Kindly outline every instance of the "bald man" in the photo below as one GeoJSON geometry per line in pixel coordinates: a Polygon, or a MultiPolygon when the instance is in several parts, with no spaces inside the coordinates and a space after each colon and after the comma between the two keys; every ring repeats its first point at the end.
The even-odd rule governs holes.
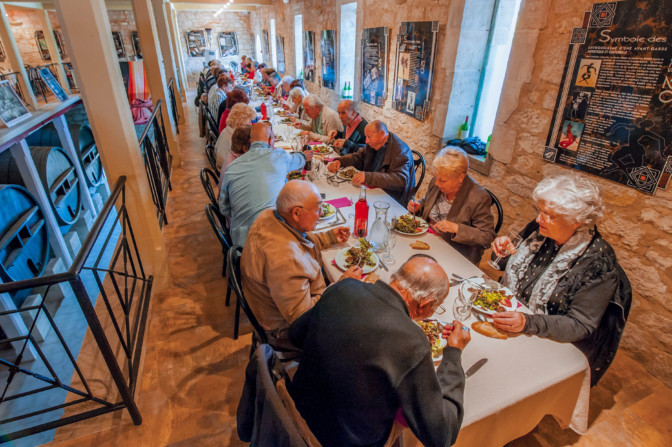
{"type": "MultiPolygon", "coordinates": [[[[347,242],[350,230],[346,227],[338,227],[326,232],[313,233],[320,213],[322,199],[318,190],[312,183],[294,179],[284,186],[277,197],[276,210],[264,210],[251,227],[243,251],[241,262],[242,283],[245,296],[250,308],[265,331],[271,345],[276,349],[295,350],[288,338],[288,326],[316,303],[327,286],[324,278],[321,251],[335,244],[347,242]]],[[[361,278],[362,270],[358,267],[351,267],[341,278],[361,278]]]]}
{"type": "Polygon", "coordinates": [[[337,110],[340,120],[344,126],[344,130],[339,132],[335,130],[330,131],[328,136],[329,140],[335,139],[333,146],[340,150],[340,155],[345,155],[356,152],[362,147],[366,146],[365,128],[368,123],[356,110],[355,102],[350,100],[343,100],[338,105],[337,110]]]}
{"type": "Polygon", "coordinates": [[[329,171],[336,172],[343,167],[354,166],[359,172],[352,177],[352,184],[358,186],[365,184],[371,187],[381,188],[388,194],[403,205],[412,197],[415,184],[415,175],[412,152],[406,143],[388,130],[386,125],[382,121],[376,120],[365,126],[366,146],[353,153],[337,158],[327,166],[329,171]]]}
{"type": "Polygon", "coordinates": [[[415,322],[430,317],[447,296],[449,288],[447,274],[436,261],[426,256],[416,256],[407,261],[392,277],[389,285],[382,281],[370,284],[347,279],[329,287],[315,306],[290,326],[290,340],[303,351],[290,390],[297,408],[322,446],[367,445],[383,446],[388,438],[396,414],[400,411],[411,429],[424,446],[449,446],[455,442],[463,418],[463,396],[465,377],[461,365],[461,352],[470,340],[469,332],[458,320],[443,329],[442,336],[447,342],[440,365],[436,371],[427,337],[415,322]]]}
{"type": "Polygon", "coordinates": [[[226,168],[220,185],[219,206],[221,213],[230,218],[230,231],[232,242],[236,245],[244,245],[249,229],[259,214],[264,210],[273,207],[280,191],[287,181],[287,175],[290,171],[302,169],[307,161],[312,159],[312,150],[305,153],[290,153],[273,147],[275,139],[271,126],[264,122],[253,124],[250,134],[250,147],[249,151],[237,158],[226,168]]]}

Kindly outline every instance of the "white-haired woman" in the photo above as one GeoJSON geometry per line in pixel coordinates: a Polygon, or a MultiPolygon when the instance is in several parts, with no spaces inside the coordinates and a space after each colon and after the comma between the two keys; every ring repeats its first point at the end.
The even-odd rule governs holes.
{"type": "Polygon", "coordinates": [[[493,253],[499,256],[507,252],[514,253],[502,261],[506,266],[502,283],[513,291],[519,300],[532,311],[532,315],[519,312],[501,312],[493,315],[494,325],[505,331],[543,337],[562,342],[572,342],[587,355],[592,371],[592,384],[596,383],[613,359],[630,306],[631,292],[627,278],[618,264],[614,251],[597,230],[596,223],[604,211],[599,188],[586,178],[575,174],[564,174],[545,178],[536,187],[532,196],[538,210],[538,217],[526,226],[519,235],[524,239],[516,248],[507,237],[498,237],[492,244],[493,253]],[[610,302],[616,303],[616,311],[605,314],[610,302]]]}
{"type": "Polygon", "coordinates": [[[437,155],[432,163],[434,177],[431,181],[425,198],[419,202],[409,201],[408,210],[418,212],[422,218],[429,222],[436,231],[459,252],[473,263],[478,264],[485,249],[489,247],[496,235],[494,228],[494,219],[491,211],[492,199],[488,192],[467,174],[469,163],[467,154],[460,148],[446,145],[437,155]]]}
{"type": "Polygon", "coordinates": [[[283,77],[282,76],[280,84],[277,85],[273,95],[273,97],[277,99],[284,98],[288,97],[290,90],[290,85],[294,79],[292,76],[287,75],[283,77]]]}
{"type": "Polygon", "coordinates": [[[226,127],[223,128],[218,137],[216,145],[217,164],[223,174],[226,167],[224,163],[229,157],[231,146],[231,138],[235,129],[245,126],[250,126],[252,122],[256,117],[256,113],[255,109],[242,102],[233,105],[226,119],[226,127]]]}

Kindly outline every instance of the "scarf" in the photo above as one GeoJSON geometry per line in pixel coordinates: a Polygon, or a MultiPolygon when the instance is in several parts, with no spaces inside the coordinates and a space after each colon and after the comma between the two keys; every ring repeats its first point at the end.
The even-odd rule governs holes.
{"type": "MultiPolygon", "coordinates": [[[[576,259],[583,255],[593,238],[594,230],[581,226],[561,248],[551,263],[534,284],[528,305],[529,309],[537,314],[547,314],[547,304],[560,279],[567,274],[576,259]]],[[[531,263],[546,239],[538,230],[520,244],[516,253],[512,255],[507,264],[502,284],[511,289],[516,295],[520,295],[522,281],[531,263]]]]}
{"type": "Polygon", "coordinates": [[[352,120],[348,126],[346,126],[345,135],[345,140],[349,139],[352,134],[357,127],[361,122],[362,120],[362,116],[358,114],[357,115],[353,120],[352,120]]]}

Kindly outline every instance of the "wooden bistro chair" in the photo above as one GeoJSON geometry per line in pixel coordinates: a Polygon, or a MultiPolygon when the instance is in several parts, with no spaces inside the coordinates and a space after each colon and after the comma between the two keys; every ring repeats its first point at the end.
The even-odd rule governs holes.
{"type": "Polygon", "coordinates": [[[412,150],[416,182],[415,188],[413,190],[413,194],[415,195],[419,189],[424,179],[426,171],[426,162],[424,156],[419,152],[415,150],[412,150]],[[418,171],[421,173],[418,176],[418,171]]]}

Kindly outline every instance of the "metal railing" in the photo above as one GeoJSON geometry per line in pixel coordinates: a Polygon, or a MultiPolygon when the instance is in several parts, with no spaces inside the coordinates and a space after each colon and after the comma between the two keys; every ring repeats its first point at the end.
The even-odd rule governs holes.
{"type": "Polygon", "coordinates": [[[173,189],[170,181],[172,166],[172,157],[169,150],[163,118],[160,112],[163,104],[160,99],[155,106],[154,111],[142,134],[139,139],[140,147],[143,153],[143,160],[152,195],[152,199],[157,209],[157,216],[161,226],[168,223],[166,213],[166,206],[168,191],[173,189]],[[149,131],[153,129],[153,133],[149,131]]]}
{"type": "Polygon", "coordinates": [[[173,117],[177,134],[179,134],[178,113],[177,108],[175,88],[175,78],[171,78],[168,84],[168,87],[170,99],[171,112],[173,117]]]}
{"type": "Polygon", "coordinates": [[[126,206],[125,187],[126,178],[120,176],[68,271],[0,285],[0,293],[12,296],[34,290],[45,290],[37,303],[0,313],[0,318],[20,318],[27,313],[32,320],[27,333],[0,339],[0,346],[15,348],[0,351],[0,372],[5,386],[0,385],[0,444],[93,417],[126,408],[135,424],[140,426],[142,419],[134,399],[153,281],[153,276],[145,274],[126,206]],[[58,310],[66,307],[66,301],[74,307],[64,310],[65,316],[50,310],[47,302],[51,289],[68,290],[58,310]],[[50,332],[43,342],[36,341],[43,337],[37,327],[39,321],[50,324],[50,332]],[[95,345],[82,342],[87,332],[92,334],[95,345]],[[96,310],[95,302],[99,295],[105,303],[96,310]],[[82,328],[78,336],[73,335],[73,326],[82,328]],[[102,361],[96,361],[97,355],[102,355],[102,361]]]}
{"type": "Polygon", "coordinates": [[[29,81],[31,87],[36,98],[41,96],[45,102],[48,102],[47,95],[50,95],[51,93],[42,79],[39,74],[39,67],[34,67],[26,65],[25,68],[29,81]]]}

